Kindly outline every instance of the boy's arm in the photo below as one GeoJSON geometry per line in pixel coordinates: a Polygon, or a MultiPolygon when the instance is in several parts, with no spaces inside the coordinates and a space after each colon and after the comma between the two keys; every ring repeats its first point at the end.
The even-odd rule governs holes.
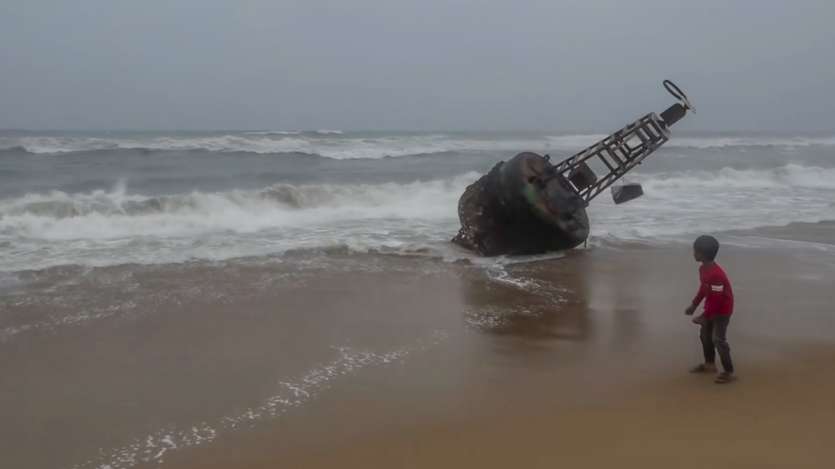
{"type": "Polygon", "coordinates": [[[701,282],[700,287],[696,295],[691,303],[694,308],[698,306],[707,294],[707,282],[701,282]]]}
{"type": "Polygon", "coordinates": [[[687,315],[692,315],[697,307],[701,302],[704,298],[707,292],[707,285],[705,282],[701,282],[700,287],[696,295],[690,305],[686,308],[685,313],[687,315]]]}

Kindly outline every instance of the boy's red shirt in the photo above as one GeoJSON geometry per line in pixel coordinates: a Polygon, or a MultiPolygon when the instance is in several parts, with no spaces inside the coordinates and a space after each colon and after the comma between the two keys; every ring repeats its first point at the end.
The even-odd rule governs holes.
{"type": "Polygon", "coordinates": [[[706,319],[717,315],[730,315],[733,313],[734,299],[732,288],[729,280],[725,272],[716,262],[708,265],[703,264],[699,269],[700,278],[701,284],[698,292],[692,303],[695,307],[705,298],[704,312],[706,319]]]}

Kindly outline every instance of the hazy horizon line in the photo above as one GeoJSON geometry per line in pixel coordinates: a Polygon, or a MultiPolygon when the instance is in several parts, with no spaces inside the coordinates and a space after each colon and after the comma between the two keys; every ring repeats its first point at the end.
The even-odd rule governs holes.
{"type": "MultiPolygon", "coordinates": [[[[314,132],[369,133],[381,132],[392,133],[545,133],[570,134],[609,134],[619,129],[566,129],[530,128],[508,128],[504,129],[488,128],[407,129],[403,128],[380,128],[376,129],[319,127],[315,128],[126,128],[30,128],[18,127],[6,128],[0,127],[0,132],[26,132],[30,133],[43,132],[67,132],[71,133],[94,132],[132,132],[165,133],[191,132],[208,133],[230,132],[235,133],[258,132],[314,132]]],[[[672,129],[673,133],[727,133],[770,134],[820,134],[835,133],[835,129],[792,130],[782,129],[726,129],[672,129]]]]}

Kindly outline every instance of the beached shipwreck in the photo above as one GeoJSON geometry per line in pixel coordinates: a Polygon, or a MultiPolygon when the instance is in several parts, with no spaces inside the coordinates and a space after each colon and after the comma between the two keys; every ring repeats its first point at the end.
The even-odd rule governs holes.
{"type": "Polygon", "coordinates": [[[591,200],[610,187],[615,204],[619,204],[640,196],[644,192],[639,184],[614,184],[661,146],[669,140],[671,126],[693,109],[686,95],[672,82],[665,80],[662,85],[679,101],[659,114],[649,113],[574,155],[555,164],[551,162],[549,156],[528,152],[521,153],[506,162],[499,162],[485,175],[467,188],[459,200],[458,211],[461,227],[452,242],[486,256],[530,254],[574,248],[588,239],[590,225],[586,210],[591,200]],[[605,174],[599,177],[590,164],[602,169],[605,174]]]}

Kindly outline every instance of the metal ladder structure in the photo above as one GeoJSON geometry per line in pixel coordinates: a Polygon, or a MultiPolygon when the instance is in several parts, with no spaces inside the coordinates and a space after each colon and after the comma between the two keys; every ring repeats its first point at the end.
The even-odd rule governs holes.
{"type": "Polygon", "coordinates": [[[652,113],[647,114],[578,153],[554,165],[551,174],[560,174],[571,183],[573,190],[587,203],[593,199],[641,163],[650,155],[669,140],[669,127],[683,117],[687,111],[693,108],[684,92],[669,80],[664,80],[663,85],[679,102],[671,106],[659,115],[652,113]],[[606,167],[609,172],[599,179],[586,162],[595,158],[606,167]]]}

